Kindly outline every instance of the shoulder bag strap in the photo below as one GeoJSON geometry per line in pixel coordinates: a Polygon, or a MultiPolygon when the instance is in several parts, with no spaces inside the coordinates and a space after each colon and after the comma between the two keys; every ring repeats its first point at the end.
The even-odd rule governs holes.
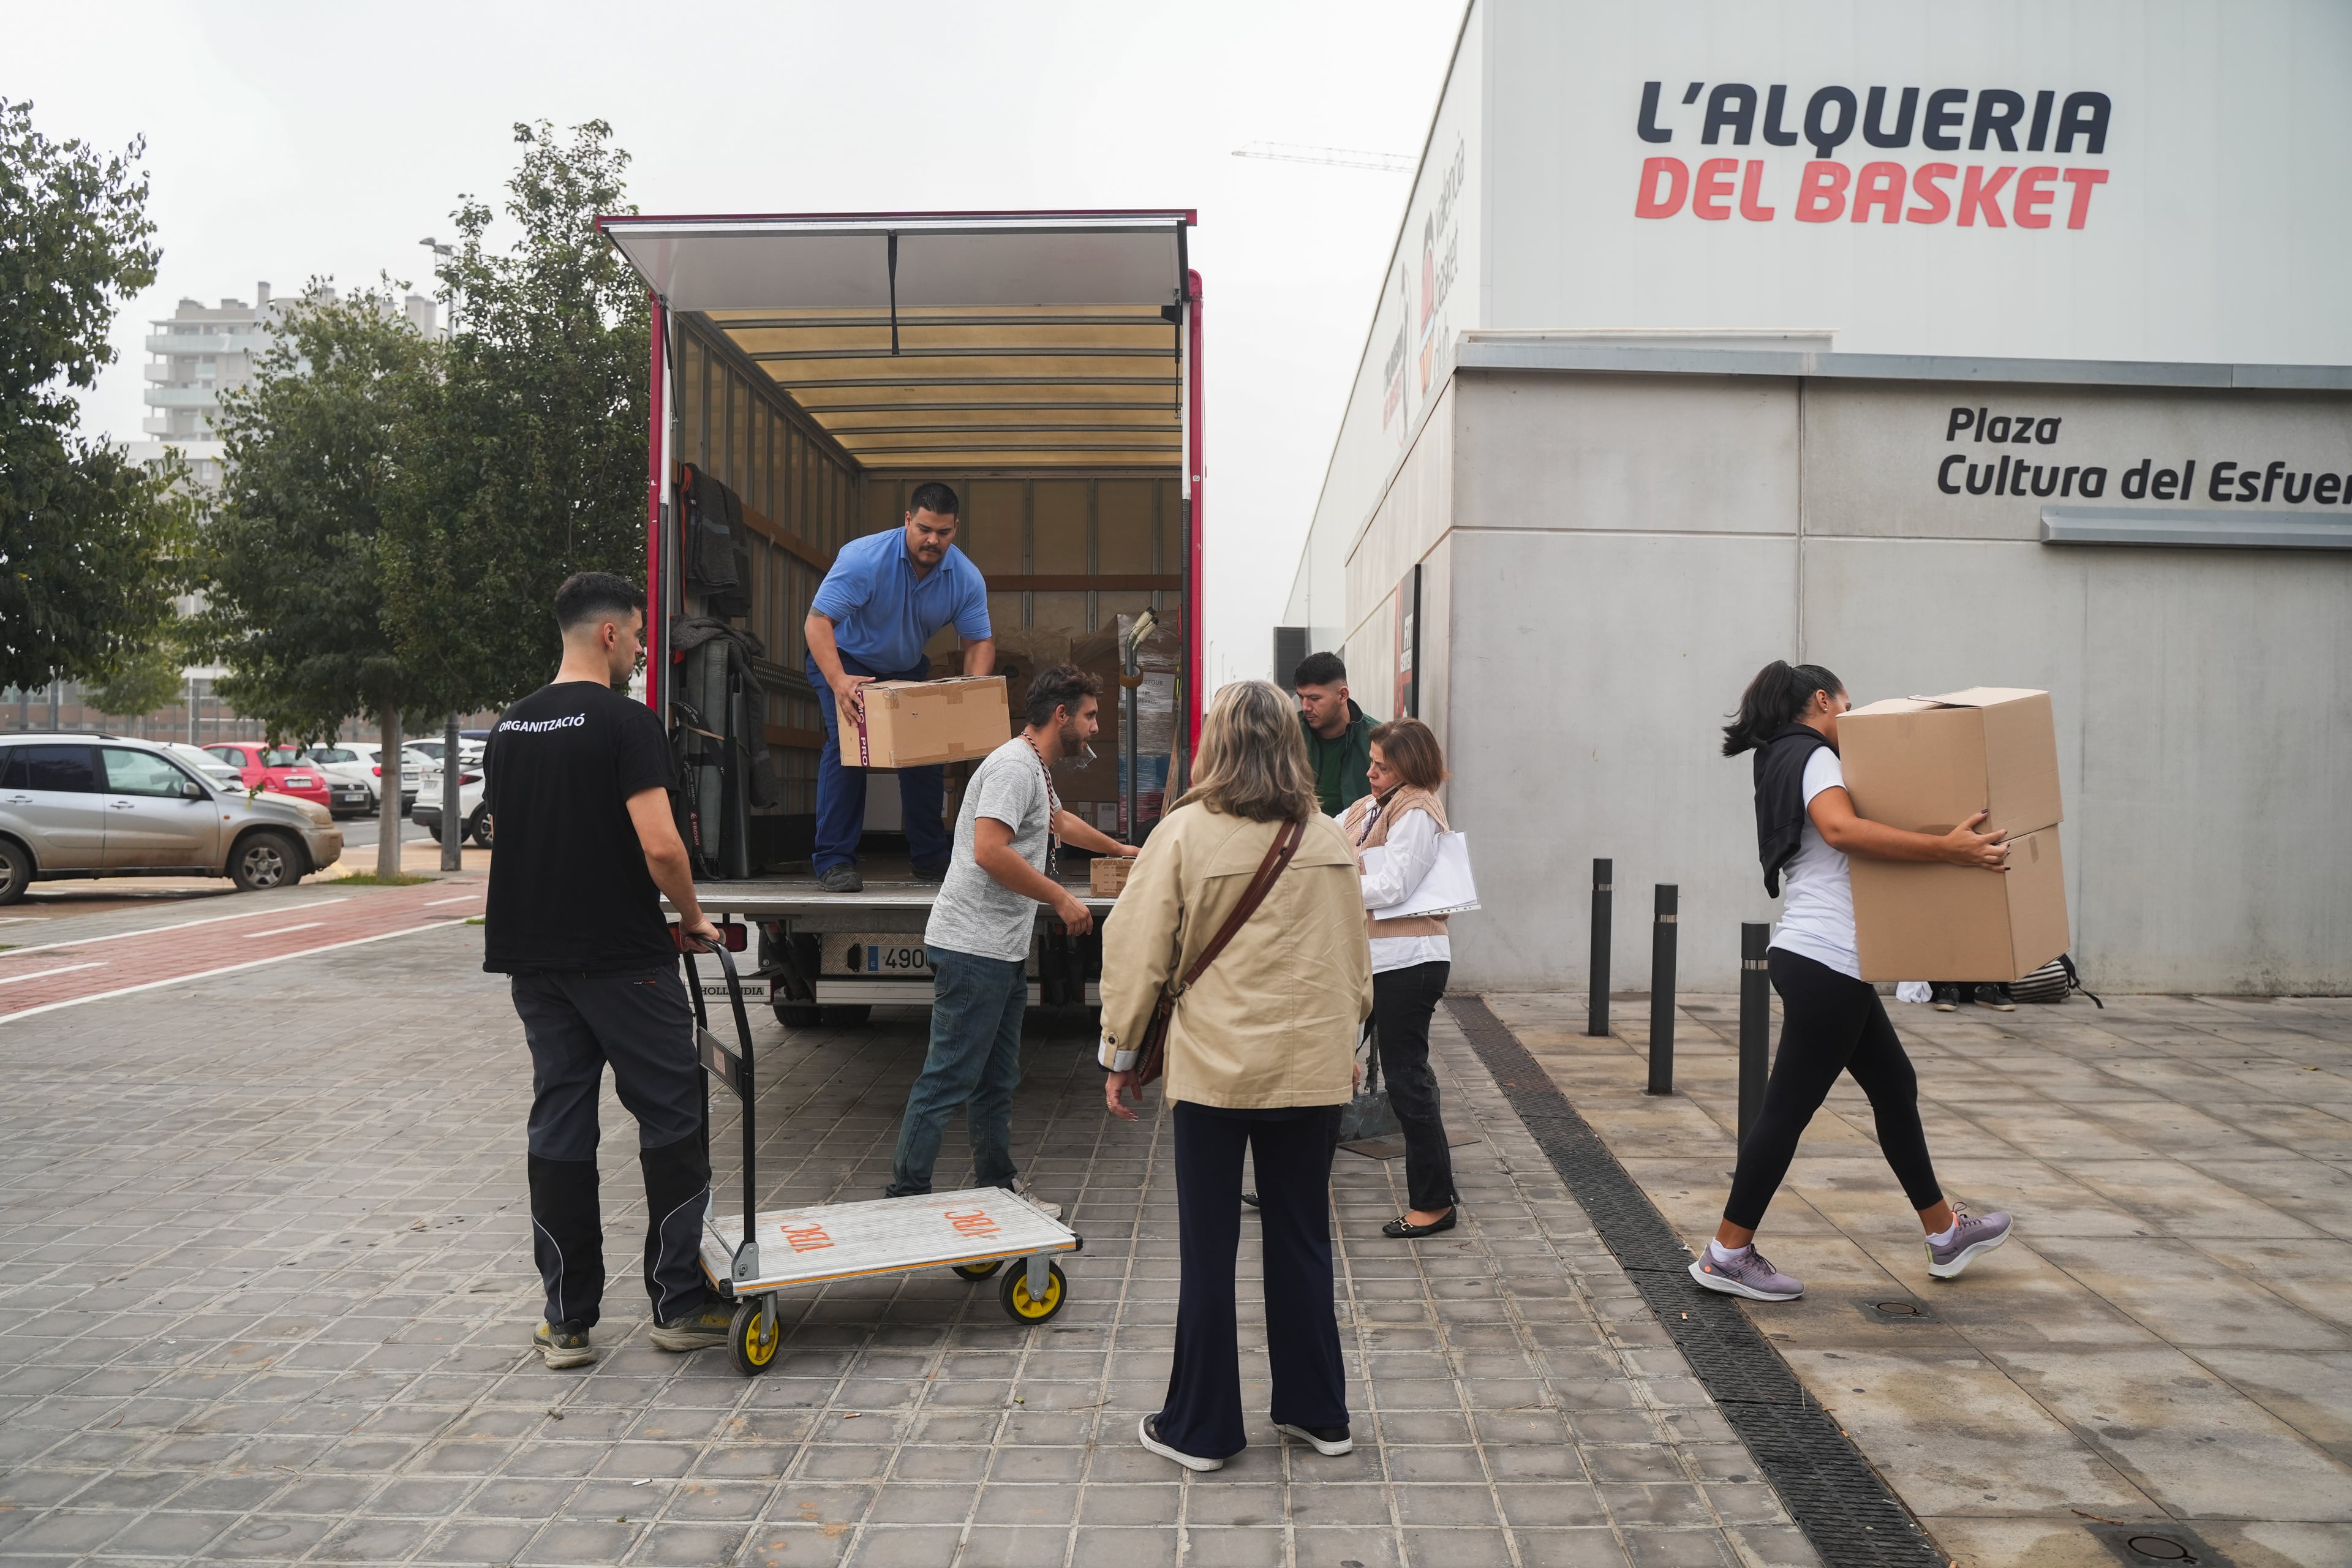
{"type": "Polygon", "coordinates": [[[1296,820],[1284,825],[1236,906],[1169,996],[1189,990],[1261,905],[1303,841],[1304,823],[1296,820]]]}

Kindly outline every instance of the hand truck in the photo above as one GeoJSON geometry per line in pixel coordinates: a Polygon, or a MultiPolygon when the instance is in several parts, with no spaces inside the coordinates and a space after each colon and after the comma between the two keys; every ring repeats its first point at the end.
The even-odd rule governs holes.
{"type": "Polygon", "coordinates": [[[754,1376],[772,1365],[781,1339],[775,1297],[783,1288],[945,1266],[971,1282],[996,1277],[1006,1260],[1021,1260],[1024,1267],[1003,1272],[999,1302],[1016,1323],[1033,1325],[1054,1318],[1068,1297],[1068,1282],[1054,1255],[1081,1252],[1083,1238],[1009,1190],[995,1187],[768,1211],[757,1210],[755,1103],[752,1041],[738,973],[731,953],[723,946],[715,950],[725,975],[738,1044],[731,1047],[710,1030],[693,952],[685,953],[700,1062],[705,1070],[703,1134],[707,1155],[710,1129],[709,1083],[713,1077],[736,1095],[740,1106],[742,1189],[741,1217],[719,1215],[715,1187],[705,1216],[700,1250],[702,1268],[715,1290],[738,1303],[727,1342],[730,1361],[740,1373],[754,1376]]]}

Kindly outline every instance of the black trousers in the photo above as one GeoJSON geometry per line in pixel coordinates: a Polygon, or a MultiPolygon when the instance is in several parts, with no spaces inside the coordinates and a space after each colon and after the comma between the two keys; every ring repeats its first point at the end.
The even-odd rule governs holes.
{"type": "Polygon", "coordinates": [[[1172,1106],[1181,1273],[1174,1358],[1166,1399],[1156,1423],[1160,1438],[1184,1453],[1205,1458],[1227,1458],[1246,1447],[1241,1395],[1235,1285],[1243,1155],[1246,1148],[1254,1163],[1258,1194],[1272,1419],[1317,1428],[1347,1424],[1345,1381],[1336,1321],[1328,1185],[1340,1106],[1234,1111],[1181,1101],[1172,1106]]]}
{"type": "Polygon", "coordinates": [[[1874,987],[1799,953],[1774,947],[1768,952],[1770,978],[1784,1005],[1783,1032],[1760,1113],[1740,1152],[1724,1217],[1736,1226],[1757,1228],[1787,1171],[1802,1132],[1842,1072],[1851,1072],[1871,1101],[1880,1148],[1916,1210],[1928,1209],[1942,1200],[1918,1112],[1916,1075],[1874,987]]]}
{"type": "Polygon", "coordinates": [[[1455,1202],[1449,1142],[1441,1118],[1438,1083],[1429,1060],[1429,1029],[1435,1006],[1444,991],[1451,966],[1445,962],[1433,962],[1374,974],[1374,1023],[1381,1073],[1406,1144],[1406,1171],[1410,1207],[1426,1212],[1446,1210],[1455,1202]]]}
{"type": "Polygon", "coordinates": [[[698,1253],[709,1184],[701,1068],[695,1050],[691,1003],[674,965],[637,972],[523,973],[511,976],[511,995],[531,1054],[535,1091],[527,1136],[535,1257],[545,1286],[547,1321],[592,1328],[600,1317],[604,1272],[597,1173],[598,1102],[604,1069],[610,1063],[618,1097],[638,1122],[640,1163],[650,1216],[645,1248],[645,1280],[656,1321],[667,1321],[698,1310],[710,1297],[698,1253]]]}

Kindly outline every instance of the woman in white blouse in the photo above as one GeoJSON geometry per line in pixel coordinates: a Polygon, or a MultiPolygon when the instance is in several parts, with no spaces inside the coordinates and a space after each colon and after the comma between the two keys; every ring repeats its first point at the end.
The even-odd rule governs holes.
{"type": "Polygon", "coordinates": [[[1361,865],[1370,847],[1386,850],[1377,869],[1362,878],[1374,982],[1374,1026],[1381,1068],[1405,1139],[1409,1211],[1383,1226],[1383,1236],[1407,1239],[1450,1230],[1457,1224],[1449,1142],[1440,1114],[1438,1086],[1429,1061],[1428,1032],[1435,1005],[1446,988],[1451,955],[1445,916],[1375,919],[1370,911],[1397,907],[1411,897],[1436,862],[1439,835],[1446,830],[1444,810],[1434,793],[1446,777],[1441,748],[1428,725],[1409,717],[1381,724],[1370,732],[1369,779],[1373,793],[1349,806],[1340,820],[1361,865]]]}

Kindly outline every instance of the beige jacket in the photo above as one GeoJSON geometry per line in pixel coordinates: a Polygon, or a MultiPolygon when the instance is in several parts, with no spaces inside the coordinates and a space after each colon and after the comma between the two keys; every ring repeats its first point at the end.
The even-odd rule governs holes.
{"type": "MultiPolygon", "coordinates": [[[[1232,1110],[1341,1104],[1353,1094],[1355,1047],[1374,995],[1354,852],[1331,818],[1310,818],[1295,858],[1255,912],[1176,1006],[1170,1026],[1165,1084],[1169,1099],[1232,1110]]],[[[1149,837],[1104,928],[1100,1062],[1115,1071],[1130,1068],[1163,985],[1185,972],[1234,910],[1281,826],[1228,816],[1196,802],[1172,812],[1149,837]]]]}

